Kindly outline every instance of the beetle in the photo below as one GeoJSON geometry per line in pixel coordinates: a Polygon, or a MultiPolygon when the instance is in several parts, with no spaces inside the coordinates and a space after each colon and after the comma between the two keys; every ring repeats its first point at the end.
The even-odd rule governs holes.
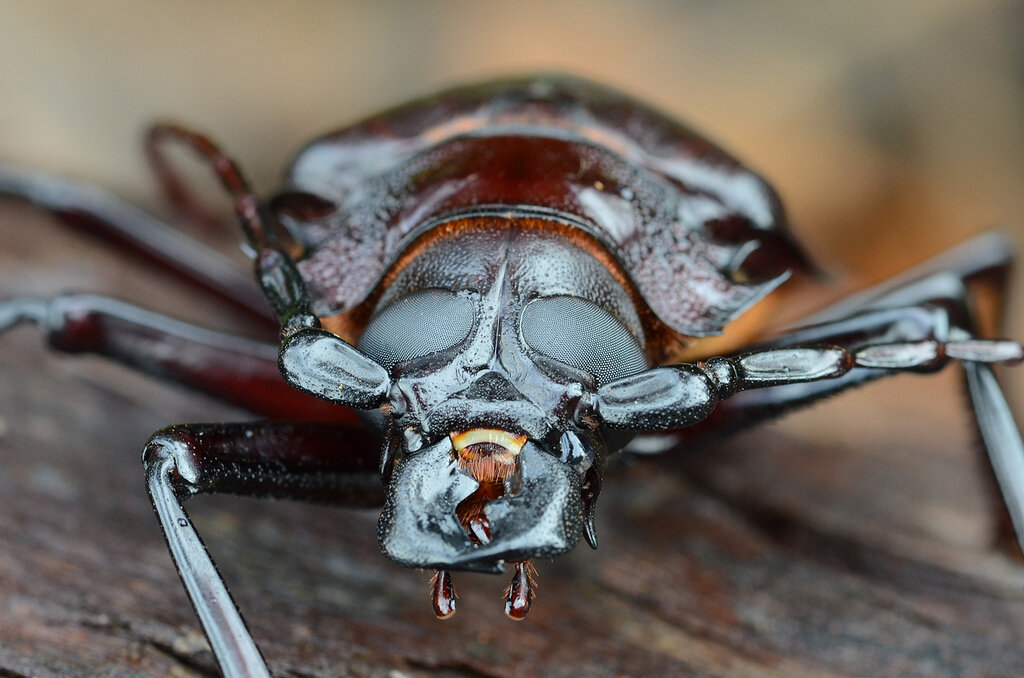
{"type": "Polygon", "coordinates": [[[963,365],[982,436],[1018,535],[1024,534],[1024,446],[988,364],[1020,362],[1020,343],[977,338],[968,285],[1003,282],[1012,260],[1000,235],[983,236],[900,278],[845,299],[774,337],[741,345],[770,310],[773,293],[789,279],[816,271],[790,233],[778,196],[765,181],[704,137],[625,95],[565,76],[535,76],[452,89],[313,140],[292,161],[285,184],[270,200],[258,200],[234,162],[206,137],[179,125],[157,124],[147,137],[147,153],[167,194],[186,211],[197,207],[164,155],[168,143],[182,143],[210,165],[230,196],[251,253],[261,293],[202,248],[148,215],[89,187],[6,165],[0,168],[0,192],[27,199],[77,225],[86,225],[232,303],[280,329],[280,343],[272,345],[199,329],[105,297],[12,298],[0,303],[0,332],[26,320],[37,323],[58,351],[95,353],[228,400],[272,419],[254,424],[175,425],[154,433],[143,452],[147,488],[177,570],[225,676],[270,675],[182,504],[194,494],[224,492],[382,506],[377,536],[384,554],[400,565],[433,570],[432,603],[439,618],[455,613],[453,570],[514,573],[504,602],[507,616],[522,620],[534,599],[530,560],[567,553],[582,540],[597,548],[594,514],[607,460],[640,434],[665,433],[663,447],[691,447],[889,374],[936,371],[952,360],[963,365]]]}

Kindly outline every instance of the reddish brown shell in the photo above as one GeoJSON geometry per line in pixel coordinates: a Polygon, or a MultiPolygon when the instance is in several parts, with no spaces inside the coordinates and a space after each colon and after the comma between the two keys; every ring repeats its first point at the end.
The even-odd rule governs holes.
{"type": "Polygon", "coordinates": [[[429,229],[467,214],[521,212],[556,220],[588,232],[613,254],[655,315],[674,331],[693,337],[720,334],[725,324],[782,282],[792,268],[807,268],[806,260],[788,234],[777,195],[763,180],[715,145],[662,114],[622,94],[583,80],[561,76],[539,76],[454,89],[401,107],[315,140],[298,155],[289,172],[287,190],[271,203],[273,211],[305,249],[299,264],[318,316],[332,316],[351,309],[363,302],[410,243],[429,229]]]}

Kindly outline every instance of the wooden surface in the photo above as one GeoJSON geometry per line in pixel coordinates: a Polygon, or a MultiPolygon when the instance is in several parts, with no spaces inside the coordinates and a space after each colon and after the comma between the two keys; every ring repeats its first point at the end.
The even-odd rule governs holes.
{"type": "MultiPolygon", "coordinates": [[[[239,156],[261,190],[271,189],[289,152],[314,134],[441,85],[501,73],[557,68],[621,87],[695,124],[762,171],[780,188],[799,236],[822,264],[852,286],[883,278],[985,228],[1000,225],[1024,243],[1024,91],[1020,3],[1013,0],[944,0],[927,3],[632,3],[628,2],[402,3],[232,3],[139,6],[109,1],[84,4],[8,3],[0,7],[0,157],[94,181],[152,206],[157,203],[137,149],[142,128],[159,115],[197,123],[239,156]]],[[[1024,568],[989,548],[988,494],[955,370],[930,378],[905,377],[865,388],[692,457],[643,461],[609,471],[597,516],[601,547],[540,564],[539,596],[526,622],[516,625],[502,616],[504,578],[456,575],[460,611],[446,623],[430,612],[426,574],[397,568],[379,555],[374,513],[225,497],[196,499],[190,509],[278,676],[830,676],[1019,676],[1024,674],[1024,568]]],[[[0,336],[0,676],[209,676],[216,671],[165,548],[143,487],[140,452],[151,431],[173,422],[245,419],[246,414],[94,359],[55,356],[27,326],[0,336]]],[[[0,203],[0,297],[79,291],[103,292],[214,327],[240,328],[224,310],[19,206],[0,203]]],[[[1009,335],[1024,336],[1019,279],[1010,305],[1009,335]]],[[[1014,394],[1024,395],[1024,370],[1002,373],[1014,394]]]]}

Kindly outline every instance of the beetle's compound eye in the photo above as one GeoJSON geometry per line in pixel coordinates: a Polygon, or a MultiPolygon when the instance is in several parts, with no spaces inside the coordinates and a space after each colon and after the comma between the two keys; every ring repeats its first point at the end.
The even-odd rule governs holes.
{"type": "Polygon", "coordinates": [[[601,384],[642,371],[648,367],[647,357],[636,339],[625,325],[600,306],[579,297],[557,296],[536,299],[528,304],[522,313],[521,330],[524,341],[532,349],[548,357],[590,374],[601,384]]]}
{"type": "Polygon", "coordinates": [[[470,299],[442,289],[426,289],[407,295],[391,303],[372,318],[357,343],[357,348],[390,371],[396,364],[450,348],[465,340],[473,327],[475,306],[470,299]]]}

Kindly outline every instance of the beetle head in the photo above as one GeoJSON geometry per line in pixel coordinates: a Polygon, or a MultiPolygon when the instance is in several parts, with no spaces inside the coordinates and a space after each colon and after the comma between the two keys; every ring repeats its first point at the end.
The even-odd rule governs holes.
{"type": "MultiPolygon", "coordinates": [[[[455,610],[450,569],[500,572],[507,563],[517,568],[506,602],[506,614],[521,619],[530,604],[529,559],[556,555],[572,549],[583,535],[596,548],[593,517],[605,456],[626,440],[608,440],[598,417],[601,385],[633,376],[649,368],[642,325],[624,280],[584,233],[548,218],[507,214],[459,218],[426,232],[378,286],[380,297],[355,347],[317,326],[315,317],[298,313],[285,319],[279,365],[289,383],[308,393],[361,410],[366,425],[381,432],[387,441],[381,466],[388,488],[377,534],[385,555],[406,566],[439,570],[434,586],[434,609],[442,618],[455,610]]],[[[298,285],[293,267],[271,267],[264,287],[272,292],[298,285]]]]}
{"type": "Polygon", "coordinates": [[[592,518],[607,445],[603,433],[581,415],[601,382],[644,370],[648,367],[640,322],[626,291],[602,263],[571,243],[540,228],[523,228],[510,221],[501,228],[471,229],[440,240],[408,264],[391,280],[356,346],[390,372],[390,413],[368,415],[387,435],[388,498],[378,526],[382,548],[391,559],[411,567],[499,572],[505,564],[569,551],[584,534],[595,545],[592,518]]]}

